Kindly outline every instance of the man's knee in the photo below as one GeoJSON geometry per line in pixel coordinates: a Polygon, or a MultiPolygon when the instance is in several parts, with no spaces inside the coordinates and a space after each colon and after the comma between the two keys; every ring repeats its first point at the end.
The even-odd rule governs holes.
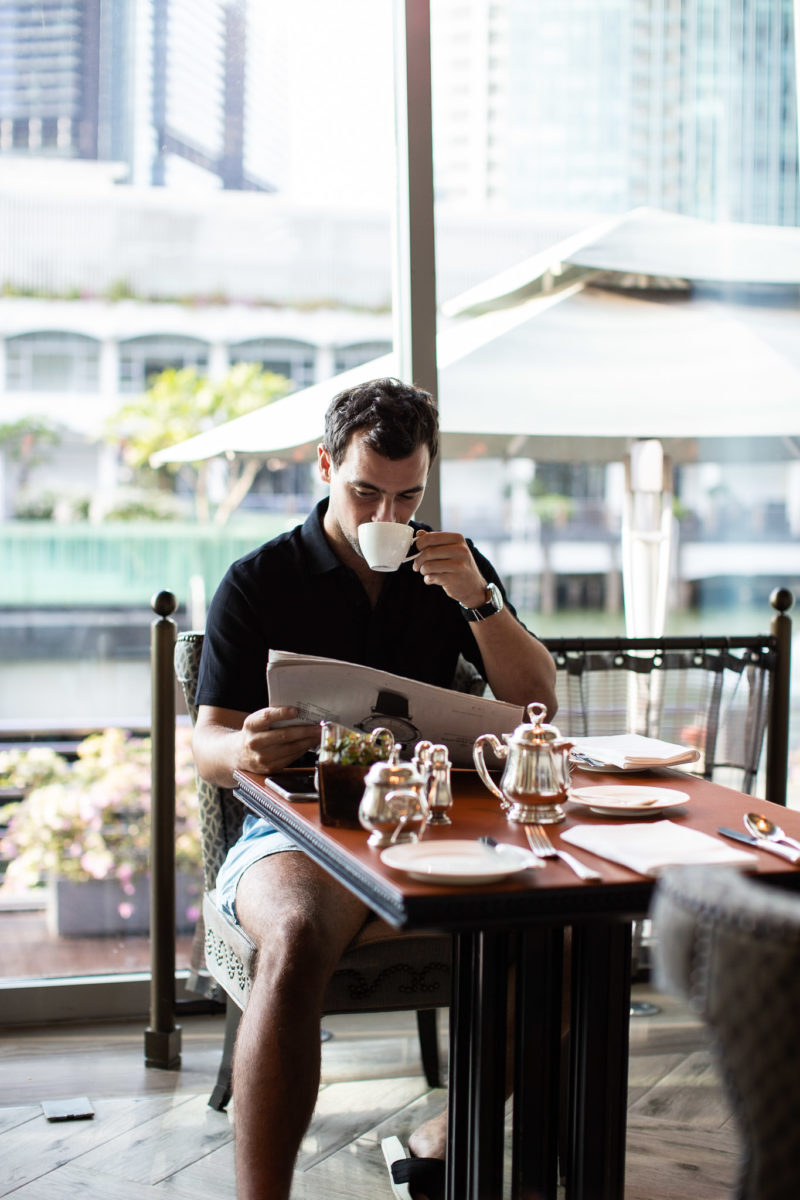
{"type": "Polygon", "coordinates": [[[343,952],[367,917],[367,910],[349,894],[326,878],[321,880],[316,872],[320,870],[306,860],[297,864],[297,872],[286,873],[289,855],[281,855],[283,864],[268,859],[266,865],[256,864],[242,877],[237,895],[237,909],[242,925],[257,945],[256,974],[261,980],[291,986],[293,980],[301,979],[309,989],[317,982],[324,986],[343,952]]]}

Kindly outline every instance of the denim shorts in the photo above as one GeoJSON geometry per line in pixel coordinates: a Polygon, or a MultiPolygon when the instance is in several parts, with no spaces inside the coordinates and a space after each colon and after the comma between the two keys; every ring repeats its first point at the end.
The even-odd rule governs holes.
{"type": "Polygon", "coordinates": [[[288,835],[276,829],[267,820],[249,813],[245,816],[240,837],[229,850],[218,873],[216,884],[217,900],[223,911],[238,924],[238,919],[235,908],[236,891],[242,875],[251,865],[263,858],[285,851],[301,851],[288,835]]]}

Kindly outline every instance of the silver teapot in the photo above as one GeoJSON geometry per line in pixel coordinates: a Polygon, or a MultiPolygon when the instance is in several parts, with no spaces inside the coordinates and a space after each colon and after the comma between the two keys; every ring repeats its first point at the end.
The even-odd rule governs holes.
{"type": "Polygon", "coordinates": [[[518,726],[513,734],[503,734],[503,743],[493,734],[481,734],[474,743],[473,758],[476,769],[487,788],[500,799],[509,820],[524,823],[558,823],[566,817],[561,805],[569,796],[569,752],[573,743],[562,737],[555,726],[544,723],[547,708],[537,701],[526,706],[531,723],[518,726]],[[506,761],[499,788],[491,778],[484,762],[484,748],[490,745],[497,757],[506,761]]]}
{"type": "Polygon", "coordinates": [[[413,764],[399,761],[400,747],[396,744],[388,762],[375,762],[366,775],[364,791],[359,807],[359,823],[372,833],[367,843],[378,848],[401,842],[418,840],[427,819],[426,781],[413,764]]]}

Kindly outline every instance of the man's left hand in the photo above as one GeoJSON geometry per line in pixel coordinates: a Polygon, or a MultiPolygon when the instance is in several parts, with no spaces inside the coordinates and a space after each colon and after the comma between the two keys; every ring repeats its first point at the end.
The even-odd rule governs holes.
{"type": "Polygon", "coordinates": [[[423,575],[426,584],[441,586],[449,597],[467,607],[478,607],[485,601],[487,584],[477,567],[474,559],[464,537],[457,533],[441,531],[420,531],[416,537],[416,545],[419,551],[414,561],[413,569],[423,575]]]}

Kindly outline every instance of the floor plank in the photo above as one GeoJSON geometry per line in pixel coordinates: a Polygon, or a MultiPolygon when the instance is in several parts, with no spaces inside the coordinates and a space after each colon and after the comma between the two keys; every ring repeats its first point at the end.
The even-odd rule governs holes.
{"type": "MultiPolygon", "coordinates": [[[[28,1200],[103,1200],[169,1200],[236,1200],[232,1117],[207,1108],[222,1043],[222,1020],[214,1016],[183,1019],[183,1063],[178,1072],[147,1070],[143,1063],[143,1030],[135,1025],[17,1031],[0,1039],[0,1068],[4,1084],[0,1109],[0,1197],[28,1200]],[[97,1112],[92,1121],[48,1123],[41,1112],[40,1100],[88,1094],[97,1112]]],[[[325,1019],[334,1037],[322,1047],[322,1085],[314,1117],[302,1145],[295,1174],[292,1200],[392,1200],[380,1145],[381,1137],[393,1134],[406,1144],[411,1130],[443,1108],[447,1091],[427,1089],[421,1069],[414,1014],[376,1014],[325,1019]]],[[[657,1015],[632,1019],[626,1200],[725,1200],[737,1175],[738,1140],[701,1024],[677,1002],[639,986],[636,993],[659,1003],[657,1015]]],[[[446,1058],[446,1021],[442,1019],[442,1052],[446,1058]]]]}

